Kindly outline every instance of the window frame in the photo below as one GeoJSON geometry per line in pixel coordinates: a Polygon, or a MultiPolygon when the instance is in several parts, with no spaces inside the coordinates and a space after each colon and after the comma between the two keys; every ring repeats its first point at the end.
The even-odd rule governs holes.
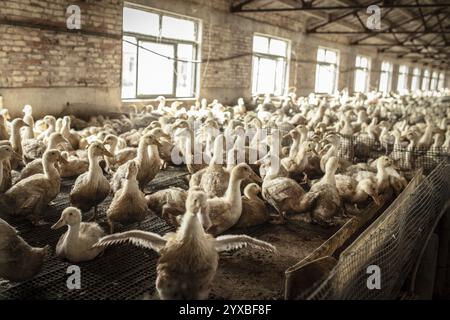
{"type": "Polygon", "coordinates": [[[319,94],[332,94],[337,91],[339,78],[340,54],[340,50],[331,48],[329,47],[322,46],[318,46],[316,54],[316,63],[315,80],[314,93],[319,94]],[[321,92],[317,91],[318,77],[318,68],[322,65],[334,65],[335,67],[333,86],[333,89],[331,93],[327,92],[321,92]],[[332,51],[336,53],[336,63],[334,64],[329,63],[325,61],[319,61],[317,57],[320,49],[321,49],[325,50],[324,55],[325,57],[327,51],[332,51]]]}
{"type": "Polygon", "coordinates": [[[392,62],[385,60],[384,59],[381,63],[380,68],[380,75],[378,87],[378,91],[386,93],[389,93],[392,89],[393,69],[394,64],[392,62]],[[381,90],[381,79],[383,74],[384,74],[387,73],[388,77],[387,82],[387,86],[386,91],[381,90]],[[383,64],[388,64],[389,66],[389,70],[383,70],[383,64]]]}
{"type": "Polygon", "coordinates": [[[411,86],[411,91],[414,91],[421,90],[421,78],[422,72],[421,68],[417,67],[414,67],[412,71],[411,86]],[[415,79],[417,82],[417,88],[414,88],[413,83],[414,85],[415,79]],[[414,72],[417,70],[418,70],[418,73],[414,72]]]}
{"type": "Polygon", "coordinates": [[[405,64],[401,64],[403,65],[399,65],[398,75],[397,80],[397,86],[396,91],[399,92],[402,90],[408,90],[408,84],[409,66],[405,64]],[[404,76],[404,82],[402,88],[399,88],[400,81],[399,80],[401,76],[404,76]],[[405,72],[401,72],[402,67],[403,67],[407,70],[405,72]]]}
{"type": "MultiPolygon", "coordinates": [[[[136,64],[135,95],[131,98],[123,98],[121,92],[121,98],[123,101],[140,99],[138,100],[154,99],[159,96],[163,96],[170,99],[175,98],[187,99],[196,97],[198,93],[199,83],[199,67],[197,63],[193,63],[192,79],[191,80],[193,85],[192,90],[192,95],[188,96],[177,96],[177,90],[178,72],[177,65],[179,61],[178,58],[178,45],[183,44],[192,45],[194,51],[193,60],[199,60],[201,49],[200,50],[201,29],[201,20],[194,18],[176,14],[173,13],[131,3],[125,2],[122,9],[129,8],[157,14],[159,18],[159,36],[148,35],[135,32],[130,32],[122,30],[122,39],[126,37],[134,38],[137,44],[136,49],[136,64]],[[168,45],[173,46],[174,53],[173,66],[174,70],[173,79],[172,90],[171,94],[138,94],[138,90],[139,86],[138,82],[139,76],[139,50],[145,50],[140,48],[140,42],[147,42],[157,44],[168,45]],[[163,16],[194,22],[195,32],[195,41],[165,37],[161,37],[163,16]]],[[[121,89],[122,87],[123,67],[121,73],[121,89]]]]}
{"type": "Polygon", "coordinates": [[[371,57],[358,54],[357,54],[355,58],[355,64],[354,83],[354,91],[357,92],[365,93],[369,91],[370,76],[371,66],[371,57]],[[364,90],[362,91],[356,91],[356,75],[359,70],[364,72],[365,74],[364,90]],[[357,66],[357,61],[359,57],[360,61],[364,57],[367,61],[367,67],[365,67],[357,66]]]}
{"type": "MultiPolygon", "coordinates": [[[[252,50],[251,73],[251,95],[254,96],[268,93],[257,92],[258,85],[259,67],[259,61],[257,70],[255,75],[254,64],[254,59],[267,59],[275,61],[275,63],[278,63],[278,59],[283,59],[285,62],[284,75],[281,87],[282,91],[280,95],[278,95],[274,92],[269,93],[278,96],[282,96],[286,94],[288,87],[289,82],[289,78],[291,46],[291,40],[267,34],[259,33],[253,33],[252,42],[252,50]],[[282,56],[269,53],[265,53],[254,51],[253,45],[255,37],[263,37],[268,39],[268,51],[270,51],[270,42],[272,39],[282,41],[286,43],[286,56],[282,56]],[[255,76],[256,78],[256,90],[254,93],[254,86],[255,76]]],[[[274,89],[276,89],[276,72],[275,70],[274,85],[274,89]]]]}

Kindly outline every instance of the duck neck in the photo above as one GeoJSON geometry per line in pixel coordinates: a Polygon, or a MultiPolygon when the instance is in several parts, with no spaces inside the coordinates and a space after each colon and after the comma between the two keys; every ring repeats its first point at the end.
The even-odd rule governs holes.
{"type": "Polygon", "coordinates": [[[148,160],[149,156],[148,146],[144,140],[141,140],[139,143],[137,153],[137,158],[139,162],[146,161],[148,160]]]}
{"type": "Polygon", "coordinates": [[[182,242],[185,243],[193,242],[196,243],[200,242],[205,239],[205,233],[202,225],[196,216],[190,212],[186,212],[183,217],[181,225],[177,232],[177,239],[182,242]]]}
{"type": "Polygon", "coordinates": [[[232,207],[238,206],[239,208],[241,205],[241,195],[240,188],[242,179],[239,178],[232,174],[231,173],[229,184],[224,196],[225,199],[232,204],[232,207]]]}
{"type": "Polygon", "coordinates": [[[336,185],[335,174],[335,170],[326,170],[325,174],[324,175],[321,180],[321,182],[327,184],[336,185]]]}
{"type": "Polygon", "coordinates": [[[22,149],[20,131],[20,127],[16,125],[13,125],[11,129],[11,133],[10,142],[13,149],[20,155],[22,155],[22,149]]]}
{"type": "Polygon", "coordinates": [[[55,168],[56,162],[54,163],[44,160],[43,163],[43,168],[44,174],[47,178],[51,179],[57,177],[59,177],[59,173],[56,168],[56,166],[55,168]]]}
{"type": "Polygon", "coordinates": [[[136,175],[125,180],[124,185],[124,194],[135,193],[140,191],[138,183],[136,179],[136,175]]]}
{"type": "Polygon", "coordinates": [[[96,156],[93,154],[93,150],[89,150],[88,157],[89,162],[89,166],[88,177],[89,181],[92,181],[97,179],[101,176],[103,175],[102,170],[99,163],[98,158],[98,156],[96,156]]]}
{"type": "Polygon", "coordinates": [[[388,177],[388,175],[385,169],[385,167],[379,164],[377,164],[377,174],[376,176],[378,184],[379,185],[385,181],[388,177]]]}
{"type": "Polygon", "coordinates": [[[77,242],[79,238],[79,236],[80,224],[75,224],[73,225],[68,225],[68,228],[66,240],[66,245],[70,247],[71,246],[77,247],[78,246],[77,242]]]}
{"type": "Polygon", "coordinates": [[[56,143],[55,138],[51,137],[50,136],[46,150],[55,149],[58,147],[58,143],[56,143]]]}
{"type": "Polygon", "coordinates": [[[295,138],[293,138],[293,142],[289,151],[289,157],[294,159],[298,152],[298,150],[300,143],[299,139],[295,138]]]}

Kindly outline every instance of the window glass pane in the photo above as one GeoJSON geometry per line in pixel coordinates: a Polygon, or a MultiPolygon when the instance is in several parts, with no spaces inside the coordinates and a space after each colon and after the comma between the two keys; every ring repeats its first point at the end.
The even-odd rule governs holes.
{"type": "Polygon", "coordinates": [[[162,36],[164,37],[183,40],[187,40],[194,41],[196,40],[195,33],[195,24],[193,21],[182,19],[180,19],[168,16],[162,16],[162,36]]]}
{"type": "MultiPolygon", "coordinates": [[[[136,90],[136,73],[137,51],[137,47],[134,45],[123,41],[123,58],[122,71],[122,98],[127,99],[131,98],[135,98],[136,90]]],[[[136,39],[132,37],[124,37],[123,39],[136,44],[136,39]]]]}
{"type": "Polygon", "coordinates": [[[325,58],[326,62],[332,63],[336,63],[337,61],[337,53],[335,51],[327,50],[326,53],[325,58]]]}
{"type": "Polygon", "coordinates": [[[258,36],[254,36],[253,43],[253,51],[255,52],[264,53],[268,53],[269,51],[269,39],[265,37],[258,36]]]}
{"type": "Polygon", "coordinates": [[[287,46],[287,42],[283,41],[276,39],[271,39],[270,42],[270,46],[269,53],[272,54],[286,57],[287,46]]]}
{"type": "Polygon", "coordinates": [[[252,93],[258,93],[257,89],[258,77],[258,72],[259,58],[257,57],[253,57],[253,61],[252,76],[252,93]]]}
{"type": "Polygon", "coordinates": [[[335,79],[335,70],[336,72],[334,65],[325,65],[319,64],[317,65],[316,74],[316,80],[315,91],[319,93],[329,93],[329,94],[333,93],[334,89],[335,79]]]}
{"type": "Polygon", "coordinates": [[[158,36],[159,34],[159,15],[149,12],[126,7],[124,7],[123,12],[123,30],[127,32],[132,32],[149,35],[158,36]]]}
{"type": "Polygon", "coordinates": [[[321,48],[318,49],[317,59],[318,61],[325,62],[325,50],[321,48]]]}
{"type": "MultiPolygon", "coordinates": [[[[177,61],[177,86],[176,93],[177,97],[189,97],[193,96],[194,82],[194,64],[191,62],[177,61]]],[[[192,61],[195,55],[194,46],[189,44],[179,44],[177,50],[177,54],[179,59],[187,60],[192,61]]]]}
{"type": "Polygon", "coordinates": [[[258,65],[258,80],[257,93],[274,93],[275,89],[275,83],[276,65],[276,61],[271,59],[261,58],[258,65]]]}
{"type": "MultiPolygon", "coordinates": [[[[173,94],[174,68],[174,61],[147,51],[143,49],[139,49],[138,74],[138,95],[169,95],[173,94]]],[[[174,47],[171,45],[161,44],[146,42],[139,42],[141,46],[165,56],[174,58],[174,47]]]]}

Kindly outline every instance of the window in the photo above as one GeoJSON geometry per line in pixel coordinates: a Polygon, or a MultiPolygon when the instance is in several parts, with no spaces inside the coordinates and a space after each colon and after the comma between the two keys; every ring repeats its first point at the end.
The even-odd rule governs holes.
{"type": "Polygon", "coordinates": [[[320,93],[326,93],[331,94],[335,92],[337,86],[338,76],[338,51],[324,48],[318,48],[317,57],[316,75],[315,82],[315,92],[320,93]]]}
{"type": "Polygon", "coordinates": [[[430,75],[430,71],[425,69],[422,81],[422,85],[421,89],[422,91],[426,91],[429,90],[430,75]]]}
{"type": "Polygon", "coordinates": [[[445,77],[444,71],[443,73],[442,71],[439,75],[438,91],[439,90],[444,89],[445,77]]]}
{"type": "Polygon", "coordinates": [[[435,90],[437,89],[438,79],[438,73],[437,71],[433,71],[431,80],[430,89],[431,90],[435,90]]]}
{"type": "Polygon", "coordinates": [[[284,94],[287,82],[288,54],[289,42],[284,40],[261,35],[255,35],[253,39],[253,58],[252,81],[252,94],[274,94],[280,96],[284,94]]]}
{"type": "Polygon", "coordinates": [[[122,99],[145,98],[150,98],[162,95],[169,97],[195,97],[197,67],[193,60],[197,60],[198,44],[198,35],[199,25],[197,21],[186,18],[126,6],[123,10],[123,53],[122,76],[122,99]]]}
{"type": "Polygon", "coordinates": [[[413,72],[411,86],[411,90],[415,91],[420,89],[420,77],[421,73],[420,69],[416,67],[416,68],[413,69],[413,72]]]}
{"type": "Polygon", "coordinates": [[[390,91],[391,90],[391,86],[392,76],[393,67],[392,63],[386,62],[388,61],[383,61],[381,65],[380,79],[379,86],[379,91],[386,93],[390,91]]]}
{"type": "Polygon", "coordinates": [[[368,90],[369,78],[370,63],[370,59],[366,57],[358,55],[356,58],[355,75],[355,82],[354,87],[356,92],[365,92],[368,90]]]}
{"type": "Polygon", "coordinates": [[[401,65],[399,68],[398,80],[397,85],[397,91],[401,93],[402,92],[407,89],[408,71],[408,66],[404,65],[401,65]]]}

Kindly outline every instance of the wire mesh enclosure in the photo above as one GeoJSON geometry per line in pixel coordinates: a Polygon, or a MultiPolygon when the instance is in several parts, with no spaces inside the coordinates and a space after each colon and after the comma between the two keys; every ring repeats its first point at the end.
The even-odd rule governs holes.
{"type": "Polygon", "coordinates": [[[314,285],[311,289],[307,290],[302,298],[311,299],[394,299],[398,297],[405,282],[420,259],[422,251],[441,216],[444,209],[450,193],[450,164],[446,161],[441,161],[430,174],[423,179],[414,190],[397,199],[386,211],[341,254],[336,265],[329,274],[325,281],[314,285]],[[367,283],[369,266],[375,266],[379,268],[381,277],[381,289],[370,289],[367,283]]]}

